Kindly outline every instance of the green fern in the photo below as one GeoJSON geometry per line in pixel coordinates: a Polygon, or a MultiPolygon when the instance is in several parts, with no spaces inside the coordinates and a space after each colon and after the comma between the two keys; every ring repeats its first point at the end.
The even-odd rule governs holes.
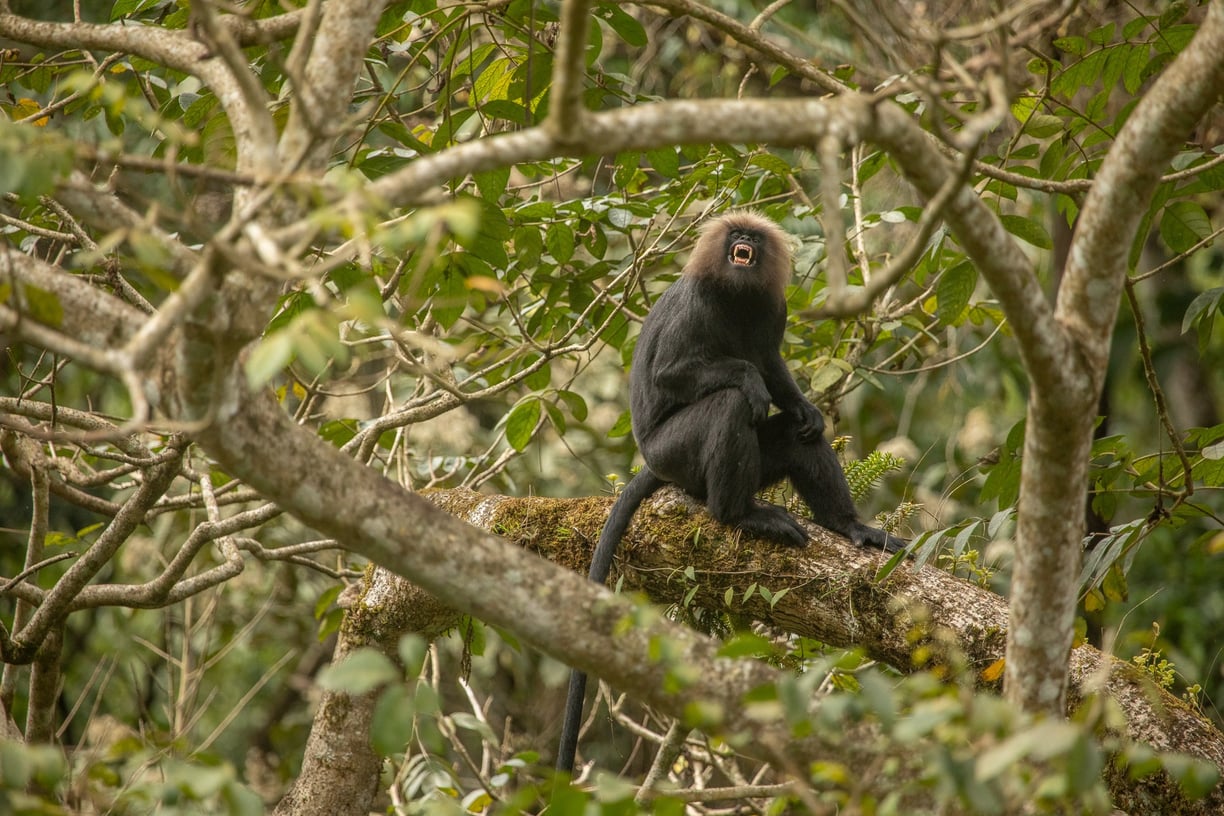
{"type": "Polygon", "coordinates": [[[889,532],[895,532],[911,517],[923,509],[923,504],[912,502],[903,502],[893,510],[879,513],[874,518],[881,528],[889,532]]]}
{"type": "Polygon", "coordinates": [[[853,498],[857,503],[863,499],[885,474],[902,468],[905,464],[903,460],[889,453],[876,450],[863,459],[852,461],[845,464],[844,471],[853,498]]]}

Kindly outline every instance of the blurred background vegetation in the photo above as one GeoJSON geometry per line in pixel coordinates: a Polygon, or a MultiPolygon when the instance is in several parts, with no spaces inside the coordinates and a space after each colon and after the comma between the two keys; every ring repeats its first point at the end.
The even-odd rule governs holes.
{"type": "MultiPolygon", "coordinates": [[[[917,504],[902,526],[924,556],[1005,593],[1027,387],[1005,322],[957,243],[938,231],[905,282],[889,291],[872,312],[847,321],[811,319],[824,300],[824,241],[818,213],[819,160],[812,151],[717,145],[528,164],[453,181],[439,207],[404,212],[315,210],[312,218],[363,244],[351,257],[318,250],[322,272],[288,279],[280,308],[248,366],[252,380],[271,383],[294,416],[413,488],[469,486],[492,493],[565,497],[610,494],[636,462],[627,423],[626,372],[641,316],[682,265],[696,218],[709,211],[751,205],[779,221],[798,241],[784,356],[856,458],[880,449],[904,460],[864,501],[870,514],[917,504]]],[[[1224,255],[1218,243],[1224,171],[1218,167],[1162,185],[1133,256],[1131,303],[1119,316],[1094,462],[1083,592],[1084,634],[1118,655],[1174,670],[1163,678],[1219,726],[1224,688],[1224,500],[1224,333],[1215,325],[1224,297],[1224,255]],[[1193,474],[1193,494],[1155,401],[1153,376],[1193,474]]],[[[230,763],[254,786],[273,789],[297,773],[314,673],[329,659],[341,586],[357,579],[364,565],[335,550],[300,561],[250,561],[244,574],[178,605],[152,610],[104,606],[73,613],[64,632],[63,742],[112,746],[90,773],[123,775],[180,745],[197,761],[230,763]]],[[[197,243],[227,217],[234,140],[216,96],[196,80],[133,57],[46,51],[3,42],[0,108],[0,237],[12,246],[104,284],[116,278],[154,304],[176,285],[157,250],[135,234],[79,238],[48,197],[58,163],[81,151],[165,158],[222,172],[175,176],[126,163],[112,181],[129,205],[197,243]]],[[[1032,255],[1047,287],[1054,289],[1083,187],[1147,80],[1185,45],[1201,10],[1184,4],[1083,3],[1013,71],[1013,120],[983,146],[973,183],[1032,255]]],[[[448,145],[537,123],[547,108],[556,8],[552,3],[453,4],[407,0],[390,3],[353,106],[354,127],[334,159],[330,180],[357,188],[448,145]]],[[[712,24],[632,4],[597,3],[585,103],[597,111],[661,98],[810,95],[813,89],[775,65],[756,63],[712,24]]],[[[938,128],[955,129],[965,112],[950,85],[938,110],[914,90],[931,73],[929,52],[885,26],[863,32],[868,3],[786,4],[768,19],[768,35],[864,89],[898,84],[897,99],[938,128]]],[[[481,634],[469,684],[485,689],[526,749],[552,740],[564,667],[518,650],[491,631],[481,634]]],[[[922,206],[880,153],[856,149],[844,193],[853,260],[877,269],[906,243],[922,206]]],[[[52,492],[47,555],[79,549],[102,529],[107,506],[131,492],[112,447],[43,442],[44,451],[88,499],[52,492]]],[[[0,362],[0,395],[91,412],[119,423],[132,409],[120,383],[30,346],[9,343],[0,362]]],[[[120,584],[147,581],[205,516],[200,493],[184,484],[125,545],[99,579],[120,584]]],[[[0,485],[0,576],[22,571],[33,495],[16,434],[8,431],[0,485]]],[[[82,20],[186,28],[191,8],[173,0],[80,1],[82,20]]],[[[280,47],[248,47],[251,69],[275,99],[287,86],[280,47]]],[[[1224,121],[1216,112],[1187,147],[1180,169],[1218,156],[1224,121]]],[[[310,540],[289,518],[244,532],[265,549],[310,540]]],[[[73,4],[13,0],[14,13],[68,22],[73,4]]],[[[457,674],[466,649],[461,634],[440,647],[447,673],[457,674]]],[[[707,5],[745,22],[765,4],[730,0],[707,5]]],[[[219,496],[244,508],[254,499],[217,473],[219,496]]],[[[244,3],[255,19],[282,13],[279,2],[244,3]]],[[[38,585],[49,589],[72,561],[39,572],[38,585]]],[[[6,687],[21,722],[24,684],[6,687]]],[[[188,466],[208,472],[208,460],[191,453],[188,466]]],[[[610,758],[626,745],[587,748],[610,758]]]]}

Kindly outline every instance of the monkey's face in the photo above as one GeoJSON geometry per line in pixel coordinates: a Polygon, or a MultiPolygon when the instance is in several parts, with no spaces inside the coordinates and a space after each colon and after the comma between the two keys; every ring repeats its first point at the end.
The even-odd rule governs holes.
{"type": "Polygon", "coordinates": [[[749,269],[755,268],[761,261],[761,251],[763,243],[763,236],[758,232],[751,230],[736,229],[728,232],[726,244],[726,258],[729,265],[749,269]]]}

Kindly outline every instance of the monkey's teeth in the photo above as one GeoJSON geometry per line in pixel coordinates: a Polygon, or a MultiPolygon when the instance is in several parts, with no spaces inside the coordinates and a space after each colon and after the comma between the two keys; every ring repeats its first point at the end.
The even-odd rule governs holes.
{"type": "Polygon", "coordinates": [[[730,260],[733,264],[740,265],[750,265],[753,261],[753,257],[754,253],[752,247],[746,244],[737,244],[731,248],[730,260]]]}

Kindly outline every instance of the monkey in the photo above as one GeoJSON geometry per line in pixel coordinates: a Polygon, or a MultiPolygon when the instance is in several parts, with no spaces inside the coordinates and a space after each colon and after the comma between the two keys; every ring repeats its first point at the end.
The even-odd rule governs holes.
{"type": "MultiPolygon", "coordinates": [[[[703,503],[715,519],[748,535],[793,547],[803,546],[810,537],[783,507],[755,502],[756,492],[787,477],[810,511],[814,522],[855,542],[893,552],[904,548],[905,541],[861,522],[837,456],[824,436],[825,422],[821,412],[803,394],[780,355],[787,314],[785,292],[793,263],[786,233],[771,220],[755,211],[733,211],[709,222],[702,231],[678,280],[666,289],[645,318],[632,359],[629,389],[632,430],[645,464],[618,495],[597,543],[588,575],[593,582],[605,583],[617,545],[641,503],[666,484],[673,484],[703,503]]],[[[571,672],[556,768],[572,774],[585,694],[586,674],[571,672]]]]}

